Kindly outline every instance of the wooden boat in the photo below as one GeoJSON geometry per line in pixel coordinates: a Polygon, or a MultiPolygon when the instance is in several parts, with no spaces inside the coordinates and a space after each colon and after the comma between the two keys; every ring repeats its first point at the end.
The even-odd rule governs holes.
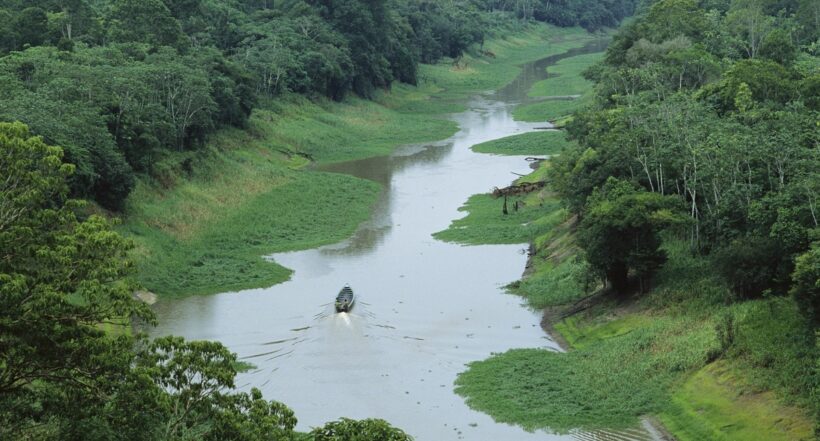
{"type": "Polygon", "coordinates": [[[335,304],[335,308],[337,312],[348,312],[352,308],[355,301],[355,296],[352,290],[349,285],[345,285],[338,294],[336,298],[335,304]]]}

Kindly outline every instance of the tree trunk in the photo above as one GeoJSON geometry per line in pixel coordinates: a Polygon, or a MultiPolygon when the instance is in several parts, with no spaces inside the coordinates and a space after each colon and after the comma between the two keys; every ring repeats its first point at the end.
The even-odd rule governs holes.
{"type": "Polygon", "coordinates": [[[615,263],[607,269],[606,274],[607,278],[616,292],[620,294],[625,293],[628,287],[628,268],[625,262],[619,262],[615,263]]]}

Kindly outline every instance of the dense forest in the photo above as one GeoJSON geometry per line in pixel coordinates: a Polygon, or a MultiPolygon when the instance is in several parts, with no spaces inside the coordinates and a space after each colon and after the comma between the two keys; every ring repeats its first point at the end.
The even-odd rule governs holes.
{"type": "Polygon", "coordinates": [[[121,210],[135,182],[135,174],[148,174],[167,151],[196,151],[213,132],[225,126],[244,127],[252,110],[267,98],[291,92],[340,100],[352,93],[366,98],[395,81],[416,84],[418,62],[431,63],[443,57],[457,57],[472,45],[481,44],[488,30],[501,27],[515,16],[568,26],[581,25],[589,29],[613,26],[635,9],[633,0],[610,0],[553,2],[541,1],[460,0],[448,2],[425,0],[298,0],[270,1],[208,0],[169,1],[105,0],[50,0],[35,2],[1,0],[0,9],[0,77],[0,120],[24,122],[38,135],[66,150],[65,160],[77,167],[70,184],[73,196],[93,199],[110,210],[121,210]]]}
{"type": "Polygon", "coordinates": [[[366,98],[397,81],[416,84],[418,64],[459,56],[469,48],[479,48],[489,32],[519,20],[540,20],[564,26],[581,25],[591,30],[614,25],[634,10],[635,2],[617,0],[550,2],[545,1],[431,0],[185,0],[45,0],[36,2],[0,0],[0,273],[0,439],[126,440],[239,439],[244,440],[335,439],[408,439],[405,433],[380,420],[333,421],[307,435],[295,433],[296,416],[284,404],[264,399],[257,390],[241,394],[232,390],[239,365],[234,355],[218,342],[189,342],[173,337],[151,340],[130,331],[130,322],[153,322],[151,311],[134,297],[133,266],[128,257],[133,244],[112,231],[112,222],[87,212],[78,198],[89,199],[110,210],[121,210],[137,179],[151,178],[155,165],[168,155],[200,152],[210,135],[226,127],[243,128],[254,109],[288,93],[319,99],[343,100],[351,94],[366,98]]]}
{"type": "Polygon", "coordinates": [[[742,328],[728,311],[717,324],[723,352],[747,359],[754,368],[765,372],[765,387],[778,389],[792,401],[797,397],[817,412],[818,363],[817,330],[820,323],[820,235],[818,205],[820,190],[819,108],[820,78],[818,47],[818,1],[785,1],[745,0],[727,1],[661,0],[620,30],[606,53],[605,60],[584,72],[595,84],[596,104],[576,114],[568,126],[568,134],[578,142],[553,161],[549,179],[571,212],[580,218],[577,236],[590,271],[620,294],[651,291],[654,276],[667,261],[668,243],[684,244],[693,259],[707,263],[709,271],[698,273],[696,280],[710,280],[715,289],[697,289],[668,303],[680,302],[688,309],[716,310],[752,301],[769,306],[769,317],[742,328]],[[747,326],[756,326],[765,338],[755,342],[760,348],[734,344],[735,335],[751,332],[747,326]],[[767,299],[791,306],[777,317],[767,299]]]}
{"type": "Polygon", "coordinates": [[[628,273],[645,280],[664,260],[657,231],[672,224],[685,229],[693,252],[711,255],[739,300],[793,291],[808,319],[817,324],[820,298],[806,271],[819,271],[818,200],[820,193],[818,120],[820,81],[817,53],[819,10],[815,1],[740,1],[707,4],[708,9],[691,0],[664,0],[653,5],[643,17],[623,28],[607,52],[605,62],[585,72],[596,84],[599,105],[577,115],[568,130],[580,144],[556,160],[551,178],[572,211],[583,218],[581,237],[590,265],[619,289],[626,289],[628,273]]]}

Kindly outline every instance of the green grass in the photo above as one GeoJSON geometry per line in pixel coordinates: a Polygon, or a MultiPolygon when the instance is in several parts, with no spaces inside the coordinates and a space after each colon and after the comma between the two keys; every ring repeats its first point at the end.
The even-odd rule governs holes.
{"type": "Polygon", "coordinates": [[[557,201],[551,200],[544,201],[543,205],[535,202],[525,202],[527,198],[518,198],[510,197],[507,202],[509,214],[503,215],[502,210],[504,198],[495,198],[488,194],[480,194],[470,197],[465,205],[458,210],[469,212],[464,218],[455,220],[447,229],[432,235],[437,239],[444,241],[475,245],[482,244],[504,244],[527,243],[540,234],[553,228],[554,222],[543,214],[558,209],[557,201]],[[523,204],[516,213],[513,207],[516,200],[523,204]]]}
{"type": "MultiPolygon", "coordinates": [[[[488,413],[498,420],[531,429],[542,428],[565,431],[575,428],[618,428],[636,424],[640,415],[656,414],[678,440],[813,440],[812,391],[816,381],[811,372],[817,354],[805,354],[806,342],[796,305],[790,298],[771,298],[726,305],[726,289],[716,282],[709,260],[689,254],[685,242],[667,238],[665,247],[670,260],[657,276],[655,289],[633,304],[610,300],[554,325],[574,349],[566,354],[536,350],[515,350],[474,364],[457,379],[457,390],[475,408],[488,413]],[[729,324],[735,332],[728,346],[720,331],[729,324]]],[[[564,232],[543,239],[556,250],[563,247],[554,245],[564,232]]]]}
{"type": "Polygon", "coordinates": [[[528,94],[531,97],[541,97],[560,96],[581,95],[591,90],[593,84],[582,76],[582,72],[592,65],[603,59],[604,52],[593,53],[580,55],[563,59],[559,61],[554,65],[547,68],[547,71],[550,77],[534,84],[528,94]]]}
{"type": "Polygon", "coordinates": [[[497,421],[519,425],[529,430],[543,428],[563,432],[573,429],[626,428],[636,425],[640,416],[661,411],[668,400],[669,389],[681,373],[703,365],[717,342],[711,329],[702,322],[686,318],[663,318],[654,320],[649,326],[637,328],[619,337],[592,343],[584,349],[565,353],[531,349],[510,351],[470,365],[469,369],[458,376],[456,392],[464,396],[471,407],[489,413],[497,421]]]}
{"type": "Polygon", "coordinates": [[[589,93],[577,99],[547,99],[535,103],[523,105],[516,108],[513,112],[513,116],[516,120],[528,122],[536,122],[549,121],[564,117],[584,107],[592,102],[592,97],[589,93]]]}
{"type": "Polygon", "coordinates": [[[639,328],[646,326],[652,321],[652,317],[648,315],[637,314],[614,318],[605,317],[597,317],[591,322],[586,322],[578,316],[569,317],[556,324],[555,328],[565,339],[570,344],[572,348],[581,349],[605,340],[627,334],[639,328]]]}
{"type": "Polygon", "coordinates": [[[222,211],[210,212],[219,206],[197,203],[188,193],[197,192],[212,195],[208,188],[209,184],[192,181],[176,189],[163,199],[156,199],[154,193],[144,195],[151,198],[151,203],[140,204],[142,211],[131,216],[121,229],[137,242],[139,281],[150,290],[165,296],[212,293],[271,285],[289,279],[290,270],[261,258],[266,254],[310,248],[342,240],[352,234],[358,224],[366,219],[380,190],[377,184],[348,176],[327,173],[290,171],[278,176],[279,185],[263,191],[236,204],[225,201],[222,211]],[[200,210],[208,212],[202,219],[195,219],[200,210]]]}
{"type": "Polygon", "coordinates": [[[422,83],[432,83],[443,90],[436,95],[438,100],[466,99],[477,91],[490,91],[495,90],[511,82],[519,73],[522,64],[565,52],[570,49],[582,47],[586,44],[600,37],[589,33],[581,28],[561,28],[539,24],[526,26],[523,31],[515,33],[504,38],[495,38],[485,43],[484,50],[493,53],[494,57],[475,54],[467,54],[457,63],[453,60],[446,60],[434,65],[420,65],[419,76],[422,83]]]}
{"type": "Polygon", "coordinates": [[[529,92],[530,97],[546,97],[545,100],[517,107],[513,112],[514,118],[522,121],[535,122],[559,119],[577,110],[590,103],[592,99],[593,84],[582,77],[581,73],[588,67],[603,58],[603,52],[579,55],[561,60],[553,66],[548,68],[548,72],[554,76],[536,83],[529,92]],[[567,96],[581,95],[576,99],[567,99],[567,96]]]}
{"type": "Polygon", "coordinates": [[[340,103],[325,100],[313,101],[297,96],[268,103],[269,110],[258,112],[265,138],[271,147],[283,148],[311,154],[318,163],[337,162],[389,154],[399,145],[420,142],[429,142],[447,138],[458,130],[457,124],[441,115],[435,108],[427,109],[431,105],[428,93],[432,93],[434,89],[419,93],[407,87],[396,87],[389,96],[383,95],[381,99],[400,108],[395,109],[378,102],[352,98],[340,103]],[[401,108],[400,103],[413,103],[412,110],[401,108]]]}
{"type": "Polygon", "coordinates": [[[561,131],[536,131],[498,139],[475,145],[471,147],[473,151],[481,153],[487,153],[509,155],[528,155],[533,156],[554,155],[560,152],[571,143],[566,138],[566,133],[561,131]]]}
{"type": "Polygon", "coordinates": [[[672,395],[669,405],[660,415],[660,419],[679,441],[698,441],[702,440],[725,441],[737,440],[752,441],[801,440],[808,441],[814,439],[811,419],[799,408],[782,404],[772,392],[757,392],[745,385],[738,373],[724,362],[719,362],[707,366],[692,374],[672,395]]]}
{"type": "MultiPolygon", "coordinates": [[[[489,40],[483,49],[494,52],[495,58],[476,52],[466,56],[456,65],[446,61],[433,66],[421,66],[419,87],[398,84],[372,101],[351,98],[341,103],[327,100],[308,100],[299,96],[288,96],[266,103],[253,113],[248,130],[226,129],[214,136],[203,151],[174,154],[157,162],[152,178],[143,178],[129,200],[125,219],[119,230],[133,239],[137,247],[132,255],[138,269],[138,280],[148,289],[164,297],[206,294],[268,286],[289,279],[290,270],[262,258],[265,254],[311,248],[347,238],[366,217],[379,191],[377,184],[347,176],[314,172],[305,169],[312,161],[321,164],[388,154],[399,145],[445,139],[457,130],[457,126],[445,114],[463,109],[465,99],[479,91],[499,88],[516,77],[520,64],[586,44],[593,36],[578,28],[564,29],[543,25],[528,25],[506,38],[489,40]]],[[[507,242],[526,242],[529,235],[513,233],[512,222],[527,222],[524,209],[509,222],[497,221],[495,231],[507,242]]]]}

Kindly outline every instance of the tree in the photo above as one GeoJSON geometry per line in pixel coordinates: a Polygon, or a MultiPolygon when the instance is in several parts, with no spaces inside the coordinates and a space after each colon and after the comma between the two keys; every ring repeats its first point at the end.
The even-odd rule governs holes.
{"type": "Polygon", "coordinates": [[[179,23],[161,0],[112,0],[112,6],[107,18],[112,40],[120,42],[140,42],[163,46],[184,47],[186,43],[179,23]]]}
{"type": "Polygon", "coordinates": [[[652,193],[637,189],[631,183],[613,178],[609,178],[604,186],[591,195],[578,232],[579,243],[584,250],[586,259],[594,270],[609,281],[616,292],[623,293],[628,289],[628,274],[632,270],[638,278],[643,290],[651,275],[666,261],[665,251],[659,249],[660,241],[659,233],[663,228],[681,223],[682,219],[675,211],[677,202],[673,197],[652,193]]]}
{"type": "Polygon", "coordinates": [[[62,163],[62,150],[46,144],[20,123],[0,123],[0,168],[6,173],[0,180],[0,368],[0,439],[122,440],[180,440],[187,439],[261,441],[290,440],[296,421],[291,410],[280,403],[265,401],[256,389],[249,394],[233,393],[236,356],[218,342],[187,342],[177,337],[165,337],[149,342],[143,336],[113,335],[100,329],[102,324],[122,325],[137,317],[149,323],[154,319],[148,307],[131,296],[135,287],[127,278],[133,269],[126,256],[131,244],[111,229],[111,223],[96,215],[80,222],[73,212],[81,203],[66,199],[68,191],[65,181],[75,167],[62,163]]]}
{"type": "Polygon", "coordinates": [[[705,13],[694,0],[661,0],[651,6],[642,25],[647,29],[644,33],[648,35],[650,40],[657,43],[682,35],[687,37],[694,41],[700,40],[706,28],[706,20],[705,13]]]}
{"type": "Polygon", "coordinates": [[[37,46],[43,44],[48,34],[48,18],[46,12],[42,9],[38,7],[30,7],[21,11],[17,18],[16,29],[16,33],[19,37],[19,46],[26,45],[37,46]]]}
{"type": "Polygon", "coordinates": [[[726,17],[726,24],[737,39],[737,43],[742,49],[748,58],[756,58],[760,49],[762,43],[772,26],[773,19],[763,12],[760,0],[744,0],[735,2],[732,8],[726,17]]]}
{"type": "Polygon", "coordinates": [[[790,292],[797,302],[802,313],[810,324],[816,328],[820,323],[820,242],[815,242],[808,251],[796,258],[795,270],[792,275],[793,285],[790,292]]]}
{"type": "Polygon", "coordinates": [[[30,429],[31,415],[48,420],[50,413],[75,406],[74,397],[83,396],[87,402],[100,402],[107,389],[106,380],[120,376],[127,368],[119,363],[118,353],[130,345],[127,338],[119,339],[108,338],[98,325],[135,316],[150,320],[150,313],[145,305],[132,298],[133,286],[125,277],[132,271],[126,256],[130,243],[109,229],[110,223],[97,215],[80,222],[73,212],[79,203],[68,200],[65,180],[73,171],[73,166],[62,163],[62,150],[45,144],[40,138],[31,136],[27,128],[19,123],[0,123],[0,167],[5,175],[0,182],[0,326],[0,415],[2,430],[12,434],[30,429]]]}
{"type": "Polygon", "coordinates": [[[337,421],[327,423],[325,426],[312,430],[311,433],[315,441],[410,441],[414,439],[401,430],[393,427],[385,421],[380,419],[367,419],[358,421],[346,418],[343,418],[337,421]]]}
{"type": "Polygon", "coordinates": [[[0,9],[0,55],[15,49],[17,46],[17,42],[19,38],[12,13],[5,9],[0,9]]]}

